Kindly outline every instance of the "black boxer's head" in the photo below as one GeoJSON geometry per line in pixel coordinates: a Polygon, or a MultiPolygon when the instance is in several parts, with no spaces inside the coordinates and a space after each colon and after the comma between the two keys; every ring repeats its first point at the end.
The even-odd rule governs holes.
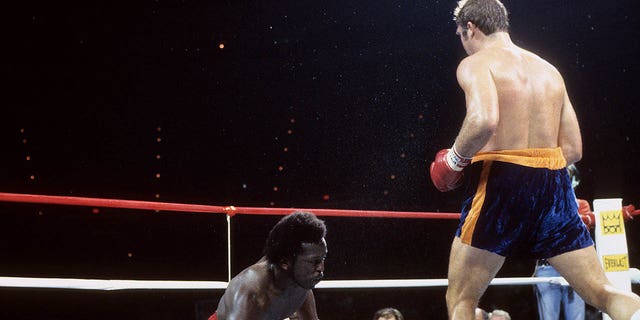
{"type": "Polygon", "coordinates": [[[270,263],[278,263],[282,259],[289,259],[293,258],[301,252],[303,243],[320,243],[324,238],[326,234],[326,227],[324,222],[311,213],[307,212],[297,211],[281,219],[271,230],[265,245],[264,254],[270,263]]]}
{"type": "Polygon", "coordinates": [[[325,240],[326,228],[324,222],[311,213],[298,211],[282,218],[272,229],[265,245],[264,254],[268,262],[284,270],[292,279],[295,283],[304,288],[311,289],[322,279],[324,270],[324,263],[327,253],[327,245],[325,240]]]}

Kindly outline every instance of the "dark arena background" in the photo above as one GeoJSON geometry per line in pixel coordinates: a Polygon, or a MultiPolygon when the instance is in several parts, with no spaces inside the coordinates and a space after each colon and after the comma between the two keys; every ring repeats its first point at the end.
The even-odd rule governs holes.
{"type": "MultiPolygon", "coordinates": [[[[460,192],[439,193],[428,180],[427,167],[437,150],[451,146],[465,113],[464,97],[454,77],[457,64],[465,55],[451,19],[455,1],[339,1],[147,0],[125,1],[37,1],[7,3],[2,18],[2,115],[0,119],[1,166],[0,191],[4,192],[219,205],[439,212],[459,212],[460,192]]],[[[515,43],[544,57],[562,72],[581,125],[585,155],[577,165],[583,177],[577,195],[583,199],[622,198],[624,204],[640,205],[640,132],[638,128],[640,32],[638,5],[631,0],[605,1],[510,1],[504,1],[511,14],[511,36],[515,43]]],[[[225,215],[184,213],[0,202],[0,276],[110,279],[227,281],[225,215]]],[[[326,263],[327,280],[372,279],[446,278],[449,246],[458,221],[453,220],[324,217],[328,227],[329,256],[326,263]]],[[[218,290],[139,290],[109,291],[0,288],[0,319],[207,319],[223,292],[218,290]]],[[[370,319],[375,310],[389,306],[399,308],[407,320],[446,319],[444,287],[409,289],[315,289],[318,310],[321,320],[370,319]]],[[[259,258],[266,235],[279,216],[236,215],[232,219],[233,275],[259,258]]],[[[537,319],[536,302],[531,285],[490,287],[479,306],[507,310],[515,320],[537,319]]],[[[527,277],[533,273],[534,260],[509,259],[497,277],[527,277]]],[[[626,223],[631,267],[640,267],[640,221],[626,223]]]]}

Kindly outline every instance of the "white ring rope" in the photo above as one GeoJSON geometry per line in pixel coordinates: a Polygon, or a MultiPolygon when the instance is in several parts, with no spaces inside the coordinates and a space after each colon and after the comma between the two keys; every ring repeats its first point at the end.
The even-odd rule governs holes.
{"type": "MultiPolygon", "coordinates": [[[[228,283],[220,281],[166,281],[144,280],[112,280],[90,279],[55,278],[7,277],[0,277],[0,287],[25,288],[79,289],[86,290],[178,290],[198,290],[202,289],[213,290],[219,290],[226,289],[228,283]]],[[[428,287],[439,287],[448,285],[448,279],[389,279],[385,280],[323,280],[315,288],[320,289],[346,289],[369,288],[405,288],[428,287]]],[[[563,277],[510,277],[506,278],[495,278],[490,285],[527,285],[548,283],[550,284],[569,285],[563,277]]],[[[640,284],[640,270],[636,268],[630,268],[628,272],[633,284],[640,284]]]]}
{"type": "Polygon", "coordinates": [[[100,290],[119,290],[158,289],[225,289],[228,282],[218,281],[174,281],[120,280],[88,279],[52,278],[9,277],[0,277],[0,287],[29,288],[44,288],[67,289],[100,290]]]}

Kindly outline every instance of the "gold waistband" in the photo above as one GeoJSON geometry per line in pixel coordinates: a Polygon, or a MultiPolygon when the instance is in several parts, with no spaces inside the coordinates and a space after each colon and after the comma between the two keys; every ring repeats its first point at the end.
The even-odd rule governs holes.
{"type": "Polygon", "coordinates": [[[558,148],[538,148],[514,150],[504,150],[484,152],[480,152],[473,157],[472,162],[492,160],[516,164],[529,167],[540,168],[546,168],[554,170],[560,169],[566,167],[566,161],[563,156],[561,148],[557,147],[558,148]]]}

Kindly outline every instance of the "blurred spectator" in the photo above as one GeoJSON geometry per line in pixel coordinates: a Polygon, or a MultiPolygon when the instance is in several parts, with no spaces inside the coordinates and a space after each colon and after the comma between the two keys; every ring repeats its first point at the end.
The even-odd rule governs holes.
{"type": "Polygon", "coordinates": [[[509,313],[503,310],[498,309],[494,309],[489,315],[489,320],[511,320],[509,313]]]}
{"type": "Polygon", "coordinates": [[[475,320],[487,320],[489,319],[489,315],[484,309],[480,308],[476,308],[475,311],[475,320]]]}
{"type": "Polygon", "coordinates": [[[394,308],[384,308],[379,310],[374,313],[373,320],[404,320],[404,318],[400,311],[394,308]]]}

